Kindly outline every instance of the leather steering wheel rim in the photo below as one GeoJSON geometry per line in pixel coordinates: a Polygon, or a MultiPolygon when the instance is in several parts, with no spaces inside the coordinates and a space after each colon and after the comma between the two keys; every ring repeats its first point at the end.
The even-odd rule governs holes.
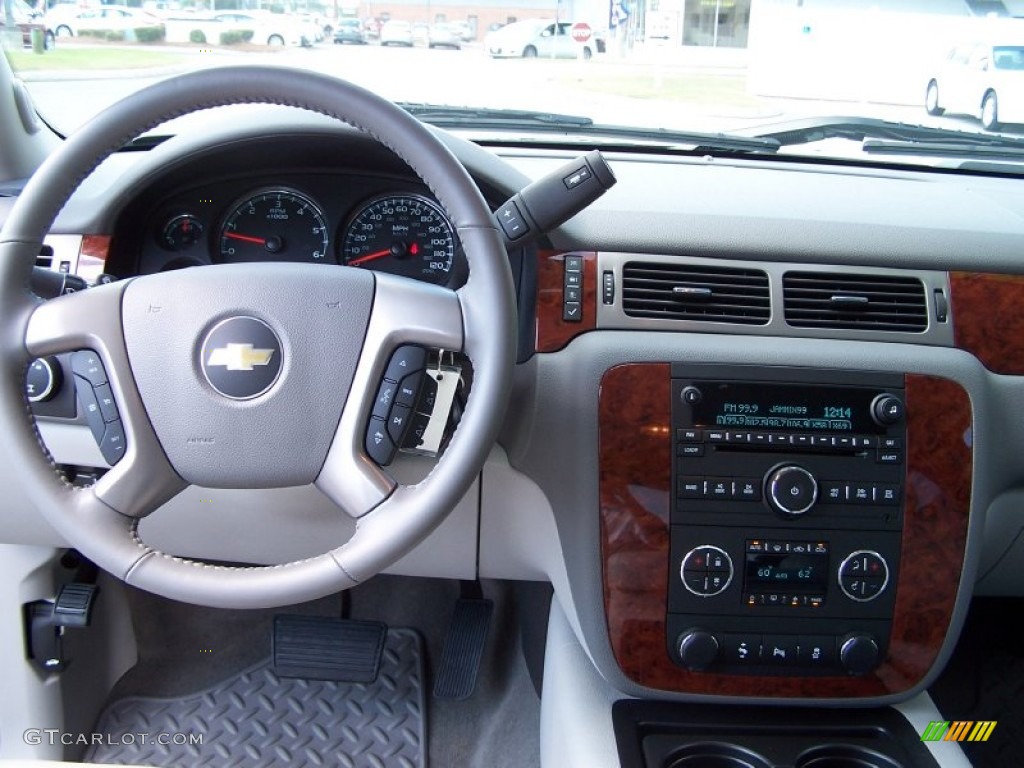
{"type": "MultiPolygon", "coordinates": [[[[247,66],[214,68],[180,76],[139,91],[105,111],[71,137],[39,168],[20,196],[0,232],[0,369],[0,425],[9,446],[7,457],[37,508],[70,544],[120,580],[170,598],[208,606],[238,608],[272,607],[307,600],[354,586],[396,561],[430,533],[457,503],[481,469],[496,436],[509,394],[515,347],[515,300],[507,255],[489,209],[466,170],[430,130],[395,105],[355,85],[320,74],[281,68],[247,66]],[[456,292],[350,268],[315,265],[223,265],[191,270],[187,279],[167,274],[125,280],[43,303],[29,291],[29,279],[42,242],[64,204],[98,164],[135,137],[172,118],[211,107],[261,103],[295,107],[333,117],[366,132],[405,161],[438,199],[455,227],[470,266],[467,283],[456,292]],[[223,403],[192,380],[197,334],[174,339],[166,364],[224,424],[259,424],[281,417],[289,386],[302,393],[303,362],[321,354],[288,313],[277,311],[270,295],[279,281],[284,294],[344,297],[351,310],[335,332],[362,333],[361,343],[337,369],[338,382],[349,374],[345,402],[322,421],[337,424],[322,457],[280,475],[273,484],[296,484],[307,477],[357,521],[353,537],[333,550],[305,560],[271,566],[229,567],[180,558],[154,550],[139,538],[137,522],[203,474],[195,462],[169,458],[182,453],[176,425],[155,418],[159,391],[143,368],[148,351],[161,337],[150,334],[138,318],[152,295],[199,295],[196,326],[205,329],[226,314],[251,314],[282,324],[283,354],[292,354],[279,382],[247,412],[237,404],[223,403]],[[463,351],[473,364],[473,386],[456,432],[430,474],[416,486],[400,486],[366,456],[361,447],[373,394],[390,351],[404,342],[463,351]],[[95,349],[106,368],[128,437],[126,455],[90,488],[73,488],[61,478],[38,433],[22,387],[27,366],[36,357],[77,349],[95,349]],[[257,287],[239,297],[230,292],[240,273],[257,287]]],[[[251,487],[254,470],[240,465],[221,487],[251,487]]],[[[322,326],[305,330],[324,336],[322,326]]]]}

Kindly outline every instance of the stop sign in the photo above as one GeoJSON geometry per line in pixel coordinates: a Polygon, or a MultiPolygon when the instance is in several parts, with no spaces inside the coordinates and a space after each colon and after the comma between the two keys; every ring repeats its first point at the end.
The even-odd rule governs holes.
{"type": "Polygon", "coordinates": [[[570,33],[573,40],[578,43],[585,43],[589,41],[592,35],[592,29],[590,25],[584,22],[580,22],[572,25],[570,33]]]}

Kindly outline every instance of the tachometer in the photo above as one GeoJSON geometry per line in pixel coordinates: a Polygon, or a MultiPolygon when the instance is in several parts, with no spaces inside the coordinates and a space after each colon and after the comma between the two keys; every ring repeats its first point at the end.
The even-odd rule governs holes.
{"type": "Polygon", "coordinates": [[[388,195],[371,200],[354,214],[345,232],[341,249],[341,262],[350,266],[360,266],[439,284],[447,283],[452,269],[456,245],[453,227],[438,204],[420,195],[408,194],[404,195],[388,195]]]}
{"type": "Polygon", "coordinates": [[[329,231],[323,213],[308,197],[294,190],[281,188],[260,191],[243,200],[233,207],[226,217],[219,236],[219,255],[222,262],[280,261],[301,262],[325,262],[329,256],[329,231]]]}

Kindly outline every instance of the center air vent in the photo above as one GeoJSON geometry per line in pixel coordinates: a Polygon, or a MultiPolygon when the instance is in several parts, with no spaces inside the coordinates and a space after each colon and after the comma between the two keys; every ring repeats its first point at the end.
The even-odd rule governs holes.
{"type": "Polygon", "coordinates": [[[768,324],[770,316],[769,280],[766,273],[760,270],[694,266],[630,261],[623,266],[623,309],[625,314],[633,317],[760,325],[768,324]]]}
{"type": "Polygon", "coordinates": [[[923,284],[917,278],[862,274],[838,274],[807,272],[787,272],[783,279],[784,309],[786,322],[791,326],[808,328],[916,332],[925,332],[928,322],[926,295],[923,284]]]}

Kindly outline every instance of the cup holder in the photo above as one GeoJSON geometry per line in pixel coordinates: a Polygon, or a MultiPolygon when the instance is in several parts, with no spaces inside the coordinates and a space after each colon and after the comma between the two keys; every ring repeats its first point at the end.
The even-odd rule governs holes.
{"type": "Polygon", "coordinates": [[[849,745],[825,745],[810,749],[801,754],[797,760],[795,768],[903,768],[902,764],[884,755],[864,747],[849,745]]]}
{"type": "Polygon", "coordinates": [[[742,747],[722,742],[703,742],[691,744],[673,752],[664,764],[668,768],[772,768],[771,764],[758,754],[742,747]]]}

